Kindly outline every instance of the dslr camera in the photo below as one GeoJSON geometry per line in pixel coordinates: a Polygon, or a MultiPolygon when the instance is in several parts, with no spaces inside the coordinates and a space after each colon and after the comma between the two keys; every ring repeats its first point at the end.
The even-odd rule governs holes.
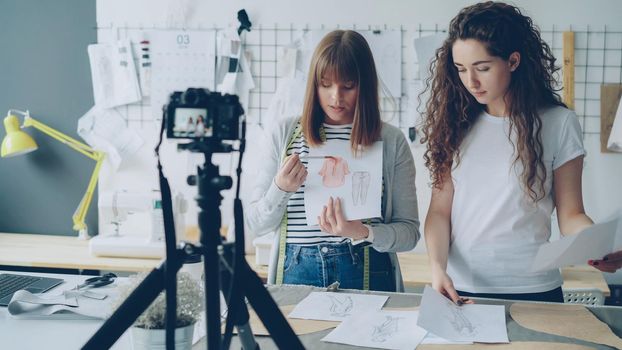
{"type": "Polygon", "coordinates": [[[237,95],[222,94],[218,92],[212,92],[207,89],[199,88],[189,88],[185,91],[176,91],[171,94],[169,102],[165,109],[166,126],[168,138],[188,139],[199,140],[203,139],[224,140],[239,140],[242,136],[242,116],[244,112],[237,95]]]}

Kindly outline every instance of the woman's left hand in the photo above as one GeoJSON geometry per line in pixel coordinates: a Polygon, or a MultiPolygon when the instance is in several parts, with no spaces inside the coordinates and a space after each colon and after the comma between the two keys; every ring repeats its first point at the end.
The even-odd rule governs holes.
{"type": "Polygon", "coordinates": [[[360,220],[347,221],[344,216],[341,205],[341,200],[338,198],[334,199],[331,195],[327,205],[323,207],[321,214],[318,218],[320,228],[323,232],[335,235],[343,236],[358,240],[367,238],[369,234],[368,228],[364,226],[360,220]]]}
{"type": "Polygon", "coordinates": [[[602,259],[598,260],[588,260],[588,264],[601,271],[604,272],[614,273],[615,272],[622,267],[622,250],[620,251],[614,252],[607,255],[602,259]]]}

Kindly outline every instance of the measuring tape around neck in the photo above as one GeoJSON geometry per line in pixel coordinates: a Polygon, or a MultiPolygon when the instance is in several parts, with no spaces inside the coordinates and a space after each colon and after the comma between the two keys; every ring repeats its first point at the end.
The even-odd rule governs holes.
{"type": "MultiPolygon", "coordinates": [[[[287,225],[288,221],[287,216],[287,209],[286,209],[280,223],[278,251],[276,275],[276,284],[279,285],[283,283],[284,273],[284,266],[286,255],[287,225]]],[[[364,247],[363,290],[369,290],[370,281],[369,264],[370,257],[369,256],[369,246],[364,247]]],[[[287,156],[287,151],[298,137],[302,135],[302,127],[299,121],[283,152],[282,161],[284,161],[287,156]]],[[[320,127],[320,137],[322,142],[326,142],[326,135],[324,127],[320,127]]],[[[370,224],[369,219],[366,223],[370,224]]]]}

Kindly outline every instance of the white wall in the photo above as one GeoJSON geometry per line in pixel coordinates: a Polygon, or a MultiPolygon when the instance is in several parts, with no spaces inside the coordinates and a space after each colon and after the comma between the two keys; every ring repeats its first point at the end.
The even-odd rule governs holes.
{"type": "MultiPolygon", "coordinates": [[[[474,2],[459,0],[429,1],[413,0],[318,0],[308,1],[274,0],[201,1],[175,0],[101,0],[97,2],[98,27],[157,27],[170,26],[196,28],[224,27],[235,21],[235,15],[240,8],[246,9],[254,26],[295,25],[299,27],[306,25],[313,27],[324,25],[328,27],[339,25],[346,26],[411,26],[420,24],[425,27],[438,26],[443,29],[459,9],[474,2]]],[[[514,2],[542,28],[566,28],[570,27],[599,29],[619,27],[622,2],[618,0],[603,0],[595,2],[580,0],[526,0],[514,2]]],[[[587,134],[584,141],[588,154],[586,159],[583,184],[585,204],[588,214],[597,222],[613,212],[621,208],[622,188],[622,154],[600,154],[599,134],[587,134]]],[[[423,164],[423,147],[419,145],[412,147],[418,173],[416,181],[422,221],[427,210],[430,196],[428,173],[423,164]]],[[[622,274],[607,277],[610,282],[622,283],[622,274]]],[[[254,149],[252,133],[249,137],[249,149],[254,149]]],[[[420,242],[416,250],[424,250],[424,243],[420,242]]],[[[411,45],[404,50],[413,50],[411,45]]],[[[592,125],[597,131],[599,125],[592,125]]]]}

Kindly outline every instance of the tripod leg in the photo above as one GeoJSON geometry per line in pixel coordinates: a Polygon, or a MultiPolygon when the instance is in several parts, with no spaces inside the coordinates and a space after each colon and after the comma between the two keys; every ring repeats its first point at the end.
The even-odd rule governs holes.
{"type": "Polygon", "coordinates": [[[277,305],[264,286],[261,280],[244,260],[241,270],[244,295],[246,296],[255,311],[270,334],[277,346],[281,349],[304,349],[304,347],[281,312],[277,305]]]}
{"type": "MultiPolygon", "coordinates": [[[[81,349],[109,349],[133,323],[152,302],[156,299],[160,292],[164,290],[164,268],[166,261],[161,266],[152,270],[115,312],[98,330],[81,349]]],[[[172,267],[179,271],[180,266],[172,267]]]]}

